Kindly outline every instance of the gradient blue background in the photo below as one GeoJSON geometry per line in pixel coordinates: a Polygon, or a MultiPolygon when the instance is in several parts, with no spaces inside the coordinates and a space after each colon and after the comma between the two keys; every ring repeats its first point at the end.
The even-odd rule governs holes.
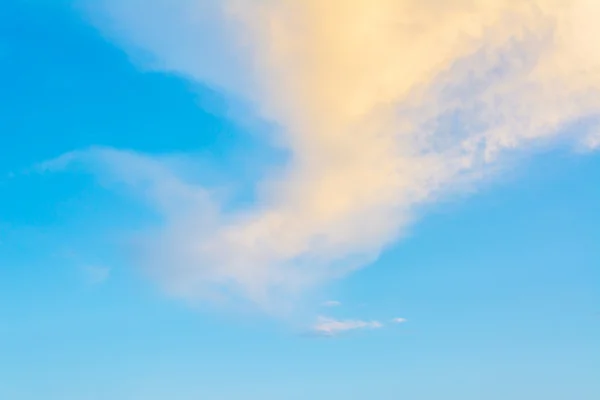
{"type": "Polygon", "coordinates": [[[325,340],[303,337],[270,318],[195,309],[165,296],[122,258],[115,232],[142,224],[148,215],[133,202],[110,193],[86,174],[40,174],[30,171],[33,164],[96,144],[151,153],[198,152],[210,155],[212,165],[221,165],[222,177],[243,176],[250,182],[261,166],[252,167],[252,156],[277,153],[216,112],[224,107],[217,95],[169,75],[139,71],[126,56],[87,24],[69,1],[29,1],[5,0],[0,3],[0,400],[33,400],[362,399],[459,400],[598,400],[600,396],[600,158],[597,154],[576,154],[569,149],[538,155],[467,197],[439,204],[426,212],[401,243],[389,249],[377,263],[325,289],[344,306],[328,311],[336,317],[408,318],[407,324],[325,340]],[[90,284],[81,268],[82,262],[111,268],[110,278],[102,284],[90,284]]]}

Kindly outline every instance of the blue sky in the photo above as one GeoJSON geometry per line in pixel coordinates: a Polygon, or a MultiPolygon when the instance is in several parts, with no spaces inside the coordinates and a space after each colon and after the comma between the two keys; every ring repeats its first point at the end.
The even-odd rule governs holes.
{"type": "MultiPolygon", "coordinates": [[[[147,14],[137,12],[135,21],[109,0],[90,6],[90,2],[6,0],[0,9],[0,398],[13,400],[314,399],[503,399],[592,400],[600,397],[600,180],[600,159],[594,148],[594,102],[564,116],[556,135],[531,144],[513,136],[510,155],[452,174],[424,175],[410,167],[402,171],[438,186],[415,186],[388,201],[388,187],[401,191],[390,182],[364,187],[386,201],[357,203],[331,202],[334,219],[312,217],[322,208],[291,207],[287,192],[312,200],[311,166],[324,176],[353,173],[357,180],[386,172],[386,163],[368,170],[359,154],[339,153],[352,161],[333,165],[323,142],[354,149],[344,137],[280,134],[303,127],[344,126],[343,135],[356,134],[336,96],[337,85],[306,95],[341,113],[330,120],[298,111],[303,98],[282,93],[228,65],[213,71],[202,67],[221,57],[187,58],[188,45],[171,54],[151,38],[171,35],[157,21],[162,1],[149,2],[147,14]],[[251,234],[245,218],[267,218],[271,206],[286,226],[305,234],[266,234],[247,242],[228,239],[227,233],[251,234]],[[289,173],[272,189],[263,177],[289,173]],[[220,235],[213,252],[193,252],[220,235]],[[303,251],[286,253],[291,244],[301,243],[303,251]],[[114,32],[128,32],[143,29],[125,39],[114,32]],[[362,212],[372,216],[373,225],[363,223],[362,212]],[[347,235],[348,227],[361,234],[347,235]]],[[[456,122],[447,131],[440,114],[427,155],[400,152],[426,170],[431,154],[449,170],[454,165],[446,146],[472,133],[456,122]]],[[[448,108],[459,121],[469,118],[485,132],[525,126],[520,121],[496,127],[476,112],[468,94],[461,109],[448,108]]],[[[530,126],[550,124],[536,116],[550,110],[526,103],[518,82],[505,85],[516,107],[527,106],[533,115],[530,126]]],[[[297,65],[270,70],[313,86],[297,65]]],[[[334,179],[335,192],[320,189],[333,200],[339,191],[347,199],[362,193],[334,179]]],[[[575,88],[565,85],[555,97],[581,100],[575,88]]],[[[358,148],[367,153],[379,136],[368,137],[358,148]]],[[[493,154],[503,141],[487,137],[488,152],[493,154]]],[[[418,115],[409,120],[424,130],[431,126],[418,115]]],[[[521,111],[499,105],[504,116],[521,111]]],[[[120,3],[138,11],[135,0],[120,3]]],[[[450,69],[452,75],[460,82],[461,71],[450,69]]]]}

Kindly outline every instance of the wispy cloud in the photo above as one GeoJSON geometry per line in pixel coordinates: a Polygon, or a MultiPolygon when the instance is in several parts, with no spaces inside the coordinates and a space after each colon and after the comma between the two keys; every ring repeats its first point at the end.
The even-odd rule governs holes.
{"type": "Polygon", "coordinates": [[[312,332],[319,335],[328,336],[336,336],[351,331],[369,329],[380,329],[384,325],[377,321],[349,320],[338,320],[331,318],[321,316],[313,327],[312,332]]]}
{"type": "Polygon", "coordinates": [[[397,324],[402,324],[407,322],[407,319],[403,318],[395,318],[390,322],[397,324]]]}
{"type": "Polygon", "coordinates": [[[111,269],[107,267],[88,265],[81,267],[87,281],[92,284],[101,284],[105,282],[109,279],[111,273],[111,269]]]}
{"type": "Polygon", "coordinates": [[[595,149],[600,147],[600,131],[599,131],[588,136],[585,141],[585,144],[588,149],[595,149]]]}
{"type": "Polygon", "coordinates": [[[341,302],[333,300],[329,300],[322,303],[323,306],[326,307],[337,307],[341,306],[341,302]]]}
{"type": "Polygon", "coordinates": [[[164,213],[165,228],[151,236],[139,250],[140,261],[173,293],[194,298],[221,295],[246,297],[261,305],[279,303],[280,298],[340,276],[375,260],[384,247],[398,238],[414,216],[413,209],[487,177],[501,164],[503,154],[517,148],[529,148],[563,138],[595,148],[598,137],[563,128],[572,122],[600,112],[600,50],[595,39],[600,36],[600,2],[593,0],[552,1],[458,0],[439,2],[404,0],[259,1],[251,0],[105,0],[90,2],[90,18],[109,36],[124,46],[133,56],[144,55],[144,67],[170,71],[252,104],[257,115],[280,126],[276,144],[287,146],[293,155],[289,165],[260,181],[261,196],[255,206],[228,212],[200,186],[189,184],[162,159],[113,150],[94,151],[81,158],[91,157],[114,176],[132,184],[164,213]],[[140,179],[151,186],[135,185],[140,179]]]}

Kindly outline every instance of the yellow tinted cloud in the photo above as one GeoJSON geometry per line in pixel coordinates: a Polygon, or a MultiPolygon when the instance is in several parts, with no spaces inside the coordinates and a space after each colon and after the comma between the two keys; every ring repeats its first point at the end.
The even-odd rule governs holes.
{"type": "MultiPolygon", "coordinates": [[[[600,2],[593,0],[247,0],[163,2],[135,0],[105,0],[113,19],[129,29],[124,41],[154,53],[164,69],[175,70],[201,82],[223,88],[253,102],[261,114],[281,126],[281,139],[294,153],[288,169],[263,181],[264,194],[260,205],[222,217],[209,234],[198,233],[193,241],[193,255],[173,264],[164,275],[178,287],[193,295],[198,281],[233,282],[255,301],[266,302],[272,289],[295,290],[344,273],[373,259],[383,247],[395,239],[410,218],[413,207],[484,175],[504,151],[557,137],[563,125],[598,112],[600,103],[600,2]],[[228,73],[224,60],[234,60],[245,69],[228,73]],[[205,37],[218,33],[219,46],[208,47],[205,37]],[[169,5],[170,14],[151,13],[169,5]]],[[[574,139],[595,143],[591,137],[574,139]]]]}

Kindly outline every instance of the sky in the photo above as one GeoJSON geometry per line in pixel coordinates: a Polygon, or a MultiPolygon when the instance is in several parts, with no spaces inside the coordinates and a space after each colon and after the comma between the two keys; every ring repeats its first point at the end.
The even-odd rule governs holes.
{"type": "Polygon", "coordinates": [[[598,44],[600,7],[595,0],[468,1],[356,0],[4,0],[0,5],[0,400],[119,400],[356,399],[463,400],[598,399],[600,395],[600,148],[600,48],[598,44]]]}

